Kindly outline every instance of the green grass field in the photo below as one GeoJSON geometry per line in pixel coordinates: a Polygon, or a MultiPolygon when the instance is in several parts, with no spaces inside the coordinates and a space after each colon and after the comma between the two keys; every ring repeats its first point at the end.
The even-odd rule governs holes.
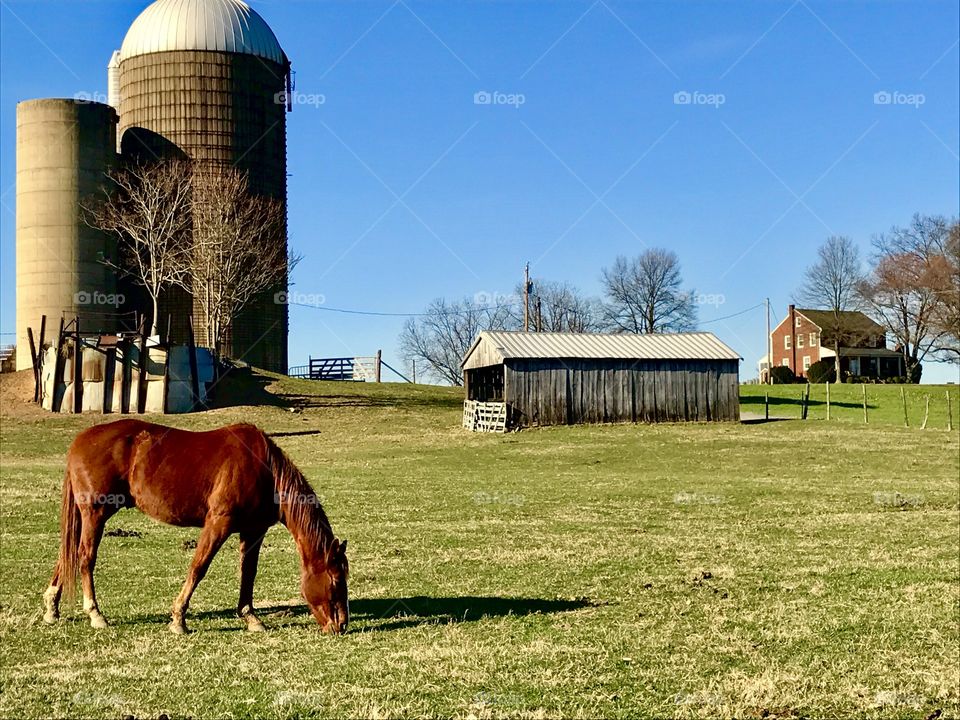
{"type": "Polygon", "coordinates": [[[472,435],[460,430],[461,396],[457,390],[393,385],[376,386],[281,380],[270,389],[277,403],[159,419],[181,427],[205,429],[236,421],[253,421],[269,431],[306,473],[323,499],[336,531],[351,545],[351,631],[340,637],[324,637],[298,598],[298,560],[293,541],[280,526],[269,533],[261,561],[256,597],[269,633],[248,635],[234,616],[238,578],[236,540],[227,544],[192,601],[189,637],[167,631],[168,609],[184,578],[196,532],[162,526],[131,510],[114,517],[107,529],[128,531],[104,540],[97,572],[100,604],[113,627],[97,633],[69,603],[59,627],[41,624],[41,597],[55,558],[64,452],[75,433],[100,418],[45,415],[5,402],[0,438],[2,546],[0,558],[0,656],[3,684],[0,713],[4,717],[157,718],[404,716],[467,717],[937,717],[960,716],[960,432],[947,433],[939,420],[924,431],[879,420],[863,427],[851,416],[835,423],[787,421],[754,425],[683,425],[552,428],[502,436],[472,435]]]}
{"type": "MultiPolygon", "coordinates": [[[[929,429],[946,429],[948,422],[948,408],[947,393],[949,393],[953,428],[960,426],[960,386],[914,385],[876,385],[830,384],[830,420],[864,424],[863,393],[866,392],[868,424],[905,426],[903,401],[900,394],[903,388],[907,409],[907,420],[911,428],[920,428],[926,415],[929,429]],[[926,407],[929,399],[929,415],[926,407]]],[[[741,385],[741,411],[764,414],[764,394],[770,394],[770,416],[800,418],[806,384],[787,385],[741,385]]],[[[827,416],[827,386],[823,384],[810,385],[808,420],[825,420],[827,416]]]]}

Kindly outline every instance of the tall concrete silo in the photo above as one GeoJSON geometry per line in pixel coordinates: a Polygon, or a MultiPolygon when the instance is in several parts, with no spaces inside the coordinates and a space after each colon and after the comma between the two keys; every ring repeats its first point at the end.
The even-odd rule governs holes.
{"type": "Polygon", "coordinates": [[[106,173],[116,164],[117,113],[108,105],[75,100],[44,99],[21,102],[17,107],[16,200],[17,346],[23,350],[17,353],[17,370],[31,368],[27,327],[38,333],[42,315],[48,318],[48,339],[54,335],[61,318],[84,317],[84,331],[115,330],[110,314],[117,309],[106,302],[116,291],[116,276],[101,262],[104,257],[116,257],[116,243],[84,222],[81,205],[102,192],[106,173]]]}
{"type": "MultiPolygon", "coordinates": [[[[119,56],[120,142],[125,157],[182,154],[194,160],[235,166],[249,173],[251,190],[286,202],[286,105],[284,98],[289,86],[290,64],[273,32],[262,18],[242,0],[156,0],[135,20],[124,41],[119,56]]],[[[257,366],[283,373],[287,370],[288,307],[274,303],[272,291],[234,321],[228,354],[257,366]]],[[[183,339],[186,330],[184,323],[192,309],[196,326],[202,326],[203,316],[184,293],[171,292],[160,312],[172,315],[174,339],[183,339]]]]}

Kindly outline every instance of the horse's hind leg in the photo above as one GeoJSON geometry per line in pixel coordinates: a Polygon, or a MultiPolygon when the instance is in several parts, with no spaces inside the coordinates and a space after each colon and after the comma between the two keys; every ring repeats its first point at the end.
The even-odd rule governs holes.
{"type": "Polygon", "coordinates": [[[247,630],[254,632],[262,632],[266,629],[262,623],[255,614],[253,604],[253,589],[258,566],[259,555],[265,534],[258,531],[254,533],[241,533],[240,539],[241,569],[240,592],[237,612],[239,617],[246,622],[247,630]]]}
{"type": "Polygon", "coordinates": [[[98,551],[107,517],[107,513],[100,507],[95,506],[81,509],[82,525],[79,552],[79,568],[81,577],[83,593],[83,610],[88,614],[92,628],[101,629],[108,627],[108,623],[100,610],[97,602],[94,581],[94,572],[98,551]]]}
{"type": "Polygon", "coordinates": [[[230,534],[230,522],[228,518],[223,517],[209,518],[201,532],[191,566],[185,583],[173,606],[170,630],[177,634],[184,634],[188,632],[185,622],[185,617],[192,595],[198,584],[204,576],[212,560],[230,534]]]}
{"type": "Polygon", "coordinates": [[[50,624],[55,624],[60,617],[59,608],[62,593],[61,574],[61,566],[58,559],[48,589],[45,591],[43,596],[45,611],[43,618],[45,623],[50,624]]]}

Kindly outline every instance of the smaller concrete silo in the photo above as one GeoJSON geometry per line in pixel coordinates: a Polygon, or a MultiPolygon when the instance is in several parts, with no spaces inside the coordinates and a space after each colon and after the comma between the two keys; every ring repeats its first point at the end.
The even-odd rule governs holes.
{"type": "Polygon", "coordinates": [[[114,328],[108,314],[117,310],[105,301],[117,292],[115,275],[101,261],[104,256],[116,258],[116,244],[104,234],[91,228],[83,221],[81,205],[100,193],[107,173],[117,162],[117,113],[110,105],[65,99],[43,99],[23,102],[17,106],[16,201],[17,344],[24,351],[17,354],[18,370],[32,367],[26,328],[33,327],[37,333],[42,315],[47,315],[49,337],[55,334],[61,317],[71,319],[78,315],[96,320],[100,327],[88,329],[109,331],[114,328]]]}

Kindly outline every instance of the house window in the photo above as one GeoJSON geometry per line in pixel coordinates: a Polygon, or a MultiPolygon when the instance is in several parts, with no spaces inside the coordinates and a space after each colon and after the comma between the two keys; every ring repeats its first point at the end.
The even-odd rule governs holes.
{"type": "Polygon", "coordinates": [[[803,369],[805,373],[810,368],[811,364],[811,356],[804,356],[803,359],[803,369]]]}
{"type": "Polygon", "coordinates": [[[795,324],[797,328],[801,327],[802,322],[802,318],[798,315],[795,320],[795,324]]]}
{"type": "Polygon", "coordinates": [[[787,351],[791,349],[791,336],[787,334],[784,338],[784,347],[787,351]]]}
{"type": "Polygon", "coordinates": [[[781,366],[788,367],[789,367],[789,360],[788,358],[784,358],[781,362],[781,366]]]}
{"type": "Polygon", "coordinates": [[[816,347],[818,343],[817,333],[811,332],[809,335],[809,347],[816,347]]]}
{"type": "Polygon", "coordinates": [[[797,339],[797,348],[803,348],[804,346],[804,335],[802,334],[798,334],[797,339]]]}
{"type": "Polygon", "coordinates": [[[860,375],[860,358],[854,357],[849,359],[849,370],[850,374],[855,376],[860,375]]]}

